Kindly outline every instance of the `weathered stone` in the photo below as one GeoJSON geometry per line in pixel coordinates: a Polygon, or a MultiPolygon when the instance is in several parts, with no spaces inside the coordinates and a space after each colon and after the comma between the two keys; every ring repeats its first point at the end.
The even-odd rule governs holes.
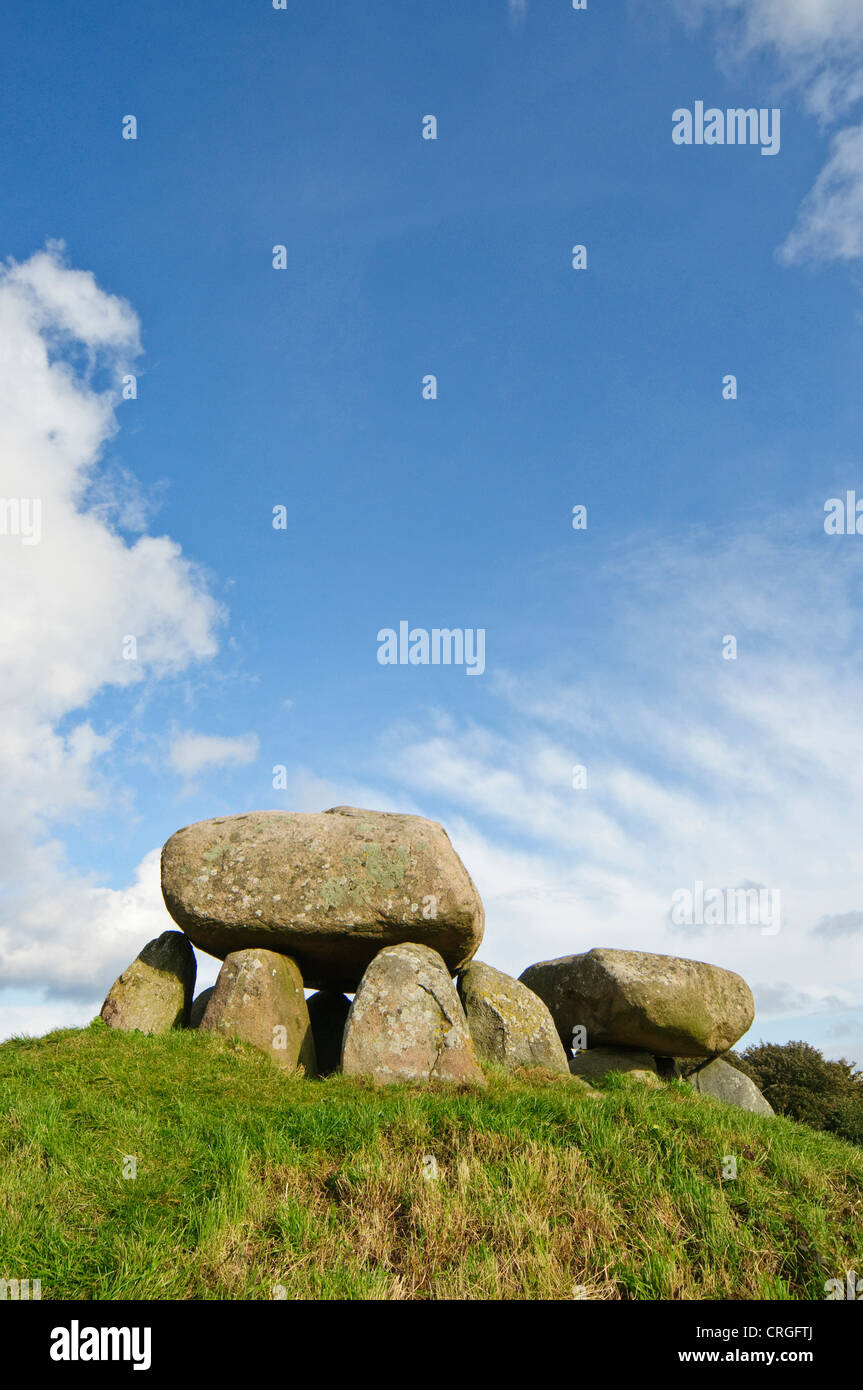
{"type": "Polygon", "coordinates": [[[438,1079],[482,1085],[486,1082],[479,1066],[462,1006],[443,958],[428,946],[412,943],[402,943],[382,949],[370,964],[359,985],[346,1024],[342,1054],[342,1071],[348,1075],[369,1075],[381,1083],[438,1079]]]}
{"type": "Polygon", "coordinates": [[[338,807],[317,815],[269,810],[196,823],[175,833],[162,851],[162,891],[168,910],[196,946],[218,957],[255,946],[283,952],[296,959],[308,988],[354,991],[367,966],[382,947],[404,941],[425,944],[439,952],[453,974],[472,958],[483,936],[484,913],[478,893],[441,825],[420,817],[338,807]]]}
{"type": "Polygon", "coordinates": [[[291,1072],[301,1065],[309,1077],[317,1074],[313,1037],[299,969],[289,957],[259,948],[252,948],[231,953],[226,957],[200,1025],[200,1030],[235,1037],[255,1046],[267,1054],[276,1065],[291,1072]]]}
{"type": "Polygon", "coordinates": [[[147,944],[137,957],[112,985],[101,1008],[101,1018],[111,1027],[126,1031],[160,1033],[186,1026],[196,979],[196,961],[190,941],[181,933],[169,930],[147,944]]]}
{"type": "Polygon", "coordinates": [[[188,1025],[189,1029],[194,1029],[199,1028],[203,1016],[213,992],[214,987],[209,987],[197,995],[193,1002],[191,1007],[188,1025]]]}
{"type": "Polygon", "coordinates": [[[746,1075],[721,1058],[717,1058],[691,1073],[687,1078],[690,1085],[699,1092],[751,1112],[764,1115],[773,1115],[774,1111],[755,1083],[746,1075]]]}
{"type": "Polygon", "coordinates": [[[350,1002],[343,993],[332,991],[320,991],[306,1000],[315,1044],[318,1073],[321,1077],[339,1070],[346,1022],[351,1007],[350,1002]]]}
{"type": "Polygon", "coordinates": [[[585,1027],[588,1046],[617,1045],[637,1047],[668,1056],[705,1056],[728,1050],[749,1028],[754,1016],[754,1001],[747,983],[737,974],[709,964],[676,957],[632,951],[598,948],[588,952],[530,966],[519,978],[548,1005],[563,1043],[569,1045],[575,1026],[585,1027]]]}
{"type": "Polygon", "coordinates": [[[641,1075],[650,1074],[655,1075],[657,1070],[654,1058],[650,1053],[637,1049],[596,1047],[579,1051],[569,1063],[569,1070],[573,1076],[579,1076],[590,1081],[602,1080],[610,1071],[641,1075]]]}
{"type": "Polygon", "coordinates": [[[508,1069],[539,1066],[558,1072],[567,1072],[567,1059],[552,1018],[546,1006],[538,996],[515,979],[481,962],[473,961],[458,978],[458,989],[475,1049],[480,1059],[502,1065],[508,1069]]]}
{"type": "Polygon", "coordinates": [[[578,1076],[570,1076],[570,1084],[574,1087],[578,1087],[579,1093],[585,1097],[594,1098],[599,1098],[602,1093],[591,1085],[585,1078],[578,1076]]]}

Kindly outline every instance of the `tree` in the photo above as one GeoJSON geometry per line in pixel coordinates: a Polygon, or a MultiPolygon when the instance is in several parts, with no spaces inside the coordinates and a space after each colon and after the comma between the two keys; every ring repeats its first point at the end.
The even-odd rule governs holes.
{"type": "Polygon", "coordinates": [[[762,1042],[729,1059],[754,1080],[775,1110],[779,1113],[863,1145],[863,1074],[846,1060],[828,1060],[812,1045],[802,1041],[792,1041],[782,1045],[762,1042]]]}

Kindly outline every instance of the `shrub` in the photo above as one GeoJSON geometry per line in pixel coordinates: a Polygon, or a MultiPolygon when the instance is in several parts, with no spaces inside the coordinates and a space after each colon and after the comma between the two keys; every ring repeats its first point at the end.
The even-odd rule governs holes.
{"type": "Polygon", "coordinates": [[[845,1059],[835,1061],[826,1059],[816,1047],[802,1041],[791,1041],[785,1044],[760,1043],[729,1059],[754,1080],[776,1111],[816,1128],[834,1133],[857,1144],[863,1144],[863,1074],[845,1059]]]}

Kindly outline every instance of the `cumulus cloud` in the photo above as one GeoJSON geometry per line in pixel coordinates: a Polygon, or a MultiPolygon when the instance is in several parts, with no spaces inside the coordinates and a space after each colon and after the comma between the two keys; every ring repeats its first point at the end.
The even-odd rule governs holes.
{"type": "Polygon", "coordinates": [[[3,982],[6,987],[47,984],[56,997],[87,1001],[92,1015],[97,1012],[106,991],[94,982],[110,983],[147,941],[174,926],[163,904],[160,886],[160,850],[154,849],[140,862],[132,884],[120,891],[93,884],[65,872],[49,850],[35,851],[29,865],[34,869],[39,865],[44,876],[38,892],[17,905],[15,930],[3,934],[3,982]]]}
{"type": "Polygon", "coordinates": [[[91,273],[68,267],[61,246],[54,244],[21,263],[10,261],[0,268],[0,448],[5,526],[0,538],[0,583],[4,597],[0,626],[0,877],[8,886],[0,902],[0,980],[3,986],[33,984],[59,990],[88,990],[135,954],[144,940],[169,925],[148,858],[131,888],[119,893],[79,880],[68,868],[57,827],[83,810],[106,804],[99,766],[115,735],[84,715],[95,696],[109,689],[132,689],[214,657],[221,612],[200,572],[171,537],[142,534],[130,544],[116,532],[112,508],[92,501],[105,446],[116,431],[122,376],[133,368],[140,349],[138,319],[129,304],[99,287],[91,273]],[[42,528],[36,544],[14,522],[28,510],[37,504],[42,528]],[[136,660],[125,659],[130,635],[137,641],[136,660]]]}
{"type": "Polygon", "coordinates": [[[259,752],[259,740],[255,734],[233,737],[214,736],[188,732],[175,736],[170,747],[169,760],[174,769],[184,777],[192,777],[207,768],[247,765],[255,760],[259,752]]]}

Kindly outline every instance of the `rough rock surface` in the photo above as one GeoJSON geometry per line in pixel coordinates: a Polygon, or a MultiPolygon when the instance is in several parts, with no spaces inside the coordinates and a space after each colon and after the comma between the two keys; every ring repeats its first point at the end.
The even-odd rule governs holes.
{"type": "Polygon", "coordinates": [[[238,1038],[261,1049],[280,1067],[291,1071],[302,1065],[307,1076],[317,1075],[313,1037],[300,973],[294,961],[284,955],[257,948],[230,953],[225,960],[200,1025],[201,1030],[238,1038]]]}
{"type": "Polygon", "coordinates": [[[751,1112],[771,1116],[774,1111],[755,1083],[746,1075],[721,1058],[717,1058],[691,1073],[687,1078],[690,1085],[699,1092],[751,1112]]]}
{"type": "Polygon", "coordinates": [[[425,818],[340,807],[316,815],[269,810],[199,822],[176,832],[162,851],[162,891],[170,914],[196,946],[222,959],[235,950],[257,947],[284,952],[297,961],[307,987],[353,991],[380,948],[403,941],[425,944],[441,954],[452,974],[466,965],[481,943],[484,921],[481,899],[442,826],[425,818]]]}
{"type": "Polygon", "coordinates": [[[653,1055],[645,1051],[633,1048],[629,1049],[604,1047],[597,1047],[579,1051],[569,1064],[569,1070],[573,1076],[579,1076],[590,1081],[600,1080],[610,1072],[616,1072],[657,1075],[657,1068],[653,1055]]]}
{"type": "Polygon", "coordinates": [[[111,1027],[127,1031],[135,1030],[148,1033],[160,1033],[185,1026],[188,1020],[196,976],[196,961],[190,942],[182,933],[169,930],[147,944],[111,987],[101,1009],[101,1018],[111,1027]]]}
{"type": "Polygon", "coordinates": [[[211,986],[199,993],[194,1000],[191,1007],[188,1024],[189,1028],[194,1029],[199,1027],[205,1011],[213,992],[214,987],[211,986]]]}
{"type": "Polygon", "coordinates": [[[336,991],[320,991],[306,1000],[314,1039],[318,1073],[321,1077],[339,1070],[345,1027],[351,1004],[344,994],[336,991]]]}
{"type": "Polygon", "coordinates": [[[619,1045],[641,1048],[664,1055],[703,1056],[726,1051],[750,1028],[754,1015],[754,1001],[748,985],[738,974],[710,964],[652,953],[598,948],[582,954],[530,966],[519,979],[547,1003],[563,1043],[568,1046],[575,1025],[586,1028],[588,1046],[619,1045]]]}
{"type": "Polygon", "coordinates": [[[477,1055],[483,1060],[497,1063],[509,1069],[538,1066],[558,1072],[567,1072],[567,1059],[552,1018],[546,1006],[538,996],[517,980],[481,962],[473,961],[458,978],[458,990],[477,1055]]]}
{"type": "Polygon", "coordinates": [[[346,1024],[342,1056],[342,1071],[348,1075],[367,1075],[382,1083],[438,1079],[484,1085],[462,1005],[443,958],[428,946],[412,943],[402,943],[382,949],[370,964],[359,985],[346,1024]]]}

